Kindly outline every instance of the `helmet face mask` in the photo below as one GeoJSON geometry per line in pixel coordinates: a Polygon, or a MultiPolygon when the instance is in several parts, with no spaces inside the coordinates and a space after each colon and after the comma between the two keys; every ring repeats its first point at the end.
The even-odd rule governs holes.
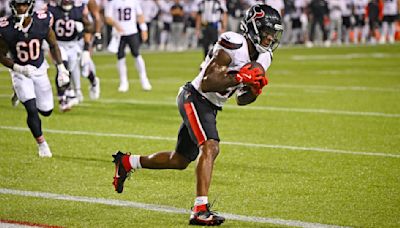
{"type": "Polygon", "coordinates": [[[274,51],[279,45],[282,35],[283,31],[283,27],[281,23],[281,18],[279,14],[276,10],[271,7],[267,5],[255,5],[248,9],[244,17],[241,22],[240,28],[244,34],[244,36],[252,42],[256,49],[259,53],[263,53],[269,51],[274,51]],[[269,39],[273,38],[271,39],[268,45],[263,45],[263,39],[269,39]]]}
{"type": "Polygon", "coordinates": [[[23,23],[26,18],[31,16],[33,15],[33,11],[35,0],[11,0],[9,4],[15,23],[21,28],[23,23]],[[17,7],[20,4],[27,4],[28,6],[27,10],[25,12],[21,13],[19,13],[17,7]]]}
{"type": "Polygon", "coordinates": [[[60,7],[65,11],[69,11],[73,8],[74,4],[74,0],[57,0],[57,5],[60,7]]]}

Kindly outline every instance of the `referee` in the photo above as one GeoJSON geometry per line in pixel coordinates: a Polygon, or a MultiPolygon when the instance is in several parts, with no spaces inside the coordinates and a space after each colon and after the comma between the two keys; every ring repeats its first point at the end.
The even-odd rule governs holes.
{"type": "Polygon", "coordinates": [[[198,7],[196,19],[196,32],[199,36],[201,31],[203,51],[204,49],[204,56],[206,56],[211,46],[212,45],[217,42],[218,38],[218,32],[222,33],[225,31],[227,24],[227,8],[224,0],[200,0],[197,6],[198,7]]]}

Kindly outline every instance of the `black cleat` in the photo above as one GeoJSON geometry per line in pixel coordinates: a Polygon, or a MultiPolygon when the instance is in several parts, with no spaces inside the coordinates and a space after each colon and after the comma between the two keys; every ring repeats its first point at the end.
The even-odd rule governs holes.
{"type": "Polygon", "coordinates": [[[221,216],[219,216],[216,212],[210,211],[210,204],[204,204],[206,205],[195,206],[192,210],[191,217],[190,215],[189,225],[213,226],[218,226],[222,224],[225,220],[225,218],[221,216]]]}
{"type": "Polygon", "coordinates": [[[122,193],[123,189],[124,181],[125,183],[126,178],[130,176],[131,172],[132,169],[130,168],[129,159],[130,154],[128,153],[123,153],[119,150],[116,154],[112,155],[114,159],[113,161],[115,164],[115,173],[113,183],[115,189],[118,193],[122,193]]]}

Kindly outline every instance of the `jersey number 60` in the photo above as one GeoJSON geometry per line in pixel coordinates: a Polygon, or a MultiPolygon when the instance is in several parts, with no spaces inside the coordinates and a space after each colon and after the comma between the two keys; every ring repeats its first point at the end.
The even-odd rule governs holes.
{"type": "Polygon", "coordinates": [[[26,62],[29,60],[35,60],[39,58],[40,54],[40,41],[37,39],[33,39],[29,41],[28,40],[28,44],[26,41],[21,41],[17,42],[16,47],[17,55],[18,59],[22,62],[26,62]]]}

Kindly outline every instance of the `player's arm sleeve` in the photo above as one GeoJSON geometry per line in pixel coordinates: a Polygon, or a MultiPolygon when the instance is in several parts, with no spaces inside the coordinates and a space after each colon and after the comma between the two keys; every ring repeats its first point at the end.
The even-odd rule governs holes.
{"type": "Polygon", "coordinates": [[[257,60],[257,62],[261,64],[265,70],[267,73],[267,71],[270,66],[272,62],[273,57],[273,53],[271,52],[268,52],[260,54],[257,60]]]}
{"type": "Polygon", "coordinates": [[[60,50],[58,45],[57,42],[55,33],[52,28],[50,28],[46,40],[48,42],[50,49],[51,55],[55,61],[57,65],[62,63],[62,59],[60,50]]]}

